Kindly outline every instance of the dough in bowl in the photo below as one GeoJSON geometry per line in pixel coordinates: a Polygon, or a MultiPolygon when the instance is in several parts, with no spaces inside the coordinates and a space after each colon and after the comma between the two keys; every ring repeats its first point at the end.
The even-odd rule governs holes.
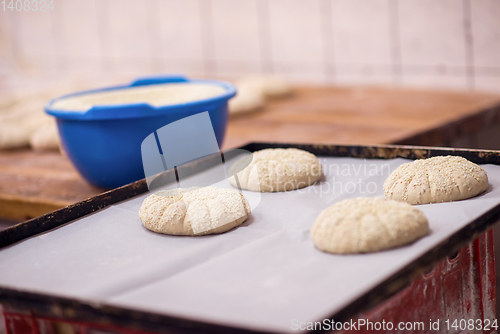
{"type": "Polygon", "coordinates": [[[245,197],[235,190],[212,187],[177,189],[156,192],[145,199],[139,211],[139,217],[145,227],[150,230],[155,232],[174,235],[201,235],[222,233],[242,224],[250,216],[250,206],[245,197]]]}
{"type": "Polygon", "coordinates": [[[374,252],[404,245],[414,241],[428,233],[428,221],[424,214],[416,208],[406,203],[380,198],[355,198],[342,201],[329,207],[319,215],[311,229],[311,237],[315,246],[322,251],[341,254],[374,252]]]}
{"type": "Polygon", "coordinates": [[[249,165],[243,169],[239,168],[242,164],[247,164],[248,162],[246,157],[234,163],[229,169],[229,174],[232,175],[229,179],[232,185],[237,188],[260,192],[279,192],[292,190],[306,187],[318,181],[321,176],[321,165],[318,159],[314,154],[296,148],[282,149],[266,149],[259,151],[253,153],[253,158],[249,165]],[[232,170],[242,170],[236,174],[237,181],[232,170]]]}
{"type": "Polygon", "coordinates": [[[159,84],[131,87],[94,92],[88,92],[59,99],[50,106],[54,109],[69,111],[78,111],[82,112],[90,109],[94,106],[128,104],[146,103],[157,107],[170,105],[183,104],[211,98],[222,95],[227,91],[224,88],[216,85],[199,83],[173,83],[159,84]]]}
{"type": "Polygon", "coordinates": [[[431,158],[417,160],[400,166],[388,177],[384,183],[384,191],[387,198],[406,202],[410,204],[423,204],[456,201],[473,197],[485,191],[488,187],[488,180],[487,173],[479,166],[462,157],[456,156],[438,156],[431,158]]]}

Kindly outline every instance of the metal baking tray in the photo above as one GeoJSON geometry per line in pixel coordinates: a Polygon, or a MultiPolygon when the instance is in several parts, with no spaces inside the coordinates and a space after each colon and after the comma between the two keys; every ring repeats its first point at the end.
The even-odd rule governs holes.
{"type": "MultiPolygon", "coordinates": [[[[139,307],[128,307],[113,305],[83,299],[30,291],[0,285],[0,302],[10,309],[29,310],[34,316],[58,318],[96,323],[109,324],[145,331],[164,332],[168,331],[181,333],[200,332],[220,333],[225,332],[238,333],[274,332],[285,331],[256,326],[241,326],[236,323],[224,323],[202,319],[195,319],[165,312],[152,312],[139,307]]],[[[355,295],[346,304],[323,317],[340,321],[346,320],[355,315],[376,305],[402,289],[414,278],[448,255],[455,253],[458,249],[478,236],[500,219],[500,201],[483,213],[417,257],[406,263],[397,270],[359,295],[355,295]]],[[[494,151],[402,146],[346,146],[258,143],[252,143],[240,148],[251,152],[267,148],[299,148],[315,154],[319,157],[328,157],[370,159],[393,159],[397,158],[412,159],[425,158],[440,155],[459,155],[479,164],[500,165],[500,152],[494,151]]],[[[0,251],[7,249],[22,241],[77,221],[97,211],[146,193],[148,188],[145,180],[141,180],[17,225],[0,232],[0,251]]],[[[186,167],[186,176],[190,168],[194,171],[213,166],[216,161],[206,158],[195,161],[186,167]]]]}

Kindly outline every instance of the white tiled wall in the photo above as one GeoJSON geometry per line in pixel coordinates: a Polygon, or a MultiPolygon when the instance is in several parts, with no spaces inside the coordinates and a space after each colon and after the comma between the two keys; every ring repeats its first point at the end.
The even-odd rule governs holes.
{"type": "MultiPolygon", "coordinates": [[[[156,37],[152,38],[153,42],[159,46],[153,57],[157,62],[158,67],[157,71],[185,73],[203,73],[207,70],[206,65],[206,60],[208,56],[203,41],[206,33],[201,21],[202,15],[202,6],[201,1],[195,0],[167,0],[165,1],[157,1],[156,11],[153,16],[157,27],[152,33],[156,37]]],[[[155,6],[152,0],[150,6],[155,6]]]]}
{"type": "Polygon", "coordinates": [[[61,2],[55,13],[54,22],[57,32],[57,40],[56,45],[58,49],[58,59],[62,71],[88,71],[93,72],[101,70],[101,61],[103,54],[100,43],[97,21],[97,7],[95,2],[87,2],[80,1],[76,2],[61,2]],[[74,24],[77,17],[85,18],[86,24],[74,24]],[[72,27],[70,30],[66,27],[72,27]]]}
{"type": "Polygon", "coordinates": [[[285,75],[297,80],[311,81],[316,82],[325,82],[325,68],[324,41],[321,22],[323,18],[320,5],[320,0],[272,0],[268,2],[272,63],[272,70],[276,73],[285,75]]]}
{"type": "Polygon", "coordinates": [[[200,76],[237,77],[247,73],[268,72],[281,74],[297,82],[307,83],[370,84],[486,90],[500,92],[500,0],[147,0],[53,0],[55,9],[47,12],[4,11],[0,3],[0,75],[21,74],[109,74],[142,75],[173,72],[200,76]]]}
{"type": "Polygon", "coordinates": [[[401,59],[403,84],[425,86],[431,85],[463,89],[467,87],[467,61],[467,45],[465,37],[465,12],[464,5],[465,1],[447,0],[436,1],[432,0],[407,0],[399,2],[398,8],[399,18],[399,40],[401,52],[401,59]]]}
{"type": "Polygon", "coordinates": [[[335,67],[335,81],[339,83],[352,84],[361,83],[376,83],[392,85],[393,81],[393,67],[392,43],[389,0],[375,0],[371,1],[359,0],[340,0],[331,2],[331,8],[329,13],[332,23],[330,28],[333,44],[333,59],[329,59],[335,67]]]}
{"type": "Polygon", "coordinates": [[[220,0],[211,2],[212,18],[214,71],[223,75],[234,75],[248,73],[252,73],[261,71],[262,65],[262,56],[260,50],[260,44],[258,24],[258,9],[256,1],[250,0],[220,0]]]}

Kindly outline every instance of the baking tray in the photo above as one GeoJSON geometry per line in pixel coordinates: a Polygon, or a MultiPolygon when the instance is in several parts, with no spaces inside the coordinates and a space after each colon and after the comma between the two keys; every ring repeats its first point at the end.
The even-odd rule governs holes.
{"type": "MultiPolygon", "coordinates": [[[[187,320],[183,318],[96,303],[91,303],[72,298],[58,297],[0,287],[0,301],[10,308],[32,311],[36,316],[51,317],[60,317],[65,319],[103,323],[150,331],[193,332],[259,332],[237,327],[224,326],[204,321],[187,320]]],[[[486,212],[398,271],[344,307],[328,317],[337,321],[345,320],[389,297],[407,285],[411,279],[425,270],[444,257],[457,251],[460,247],[476,237],[500,218],[500,204],[486,212]]],[[[250,151],[254,151],[266,148],[285,147],[294,147],[306,150],[323,157],[350,157],[368,159],[385,159],[402,158],[411,159],[424,158],[439,155],[460,155],[476,163],[500,165],[500,152],[492,151],[464,150],[401,146],[342,146],[257,143],[252,143],[241,148],[250,151]]],[[[147,192],[147,184],[142,180],[48,214],[17,225],[0,233],[0,247],[4,247],[38,234],[55,228],[113,204],[147,192]]],[[[201,165],[212,166],[214,162],[209,159],[203,159],[192,163],[193,170],[199,170],[201,165]]]]}

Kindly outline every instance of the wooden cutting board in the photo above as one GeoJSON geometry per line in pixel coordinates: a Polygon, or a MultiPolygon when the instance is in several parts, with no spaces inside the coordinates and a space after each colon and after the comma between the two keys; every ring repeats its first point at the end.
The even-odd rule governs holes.
{"type": "MultiPolygon", "coordinates": [[[[269,102],[265,109],[246,115],[239,115],[230,119],[223,148],[236,147],[251,141],[340,144],[387,144],[444,145],[458,138],[500,122],[500,95],[464,92],[444,92],[382,88],[314,87],[295,88],[295,94],[288,98],[269,102]]],[[[0,152],[0,217],[22,221],[96,195],[105,191],[91,186],[81,178],[68,160],[57,152],[37,153],[28,150],[0,152]]]]}

